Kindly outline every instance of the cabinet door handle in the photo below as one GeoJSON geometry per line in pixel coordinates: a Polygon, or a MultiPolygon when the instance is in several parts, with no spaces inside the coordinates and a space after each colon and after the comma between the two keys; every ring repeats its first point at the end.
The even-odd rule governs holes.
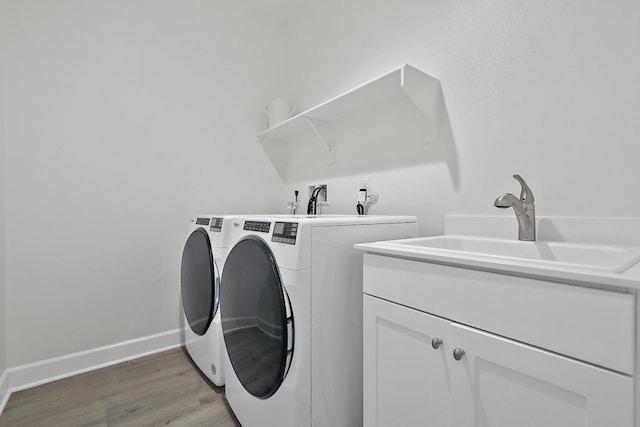
{"type": "Polygon", "coordinates": [[[464,349],[456,348],[453,350],[453,356],[456,361],[460,361],[464,355],[465,353],[464,349]]]}
{"type": "Polygon", "coordinates": [[[438,337],[434,337],[431,341],[431,346],[432,344],[433,349],[437,349],[443,344],[443,340],[442,339],[438,337]]]}

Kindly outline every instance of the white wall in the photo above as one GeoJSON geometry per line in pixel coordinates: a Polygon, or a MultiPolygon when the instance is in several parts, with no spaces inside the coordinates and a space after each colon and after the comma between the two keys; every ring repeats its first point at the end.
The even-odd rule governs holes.
{"type": "MultiPolygon", "coordinates": [[[[0,84],[0,378],[6,367],[6,311],[5,286],[5,193],[5,179],[4,148],[4,134],[3,105],[4,95],[2,91],[2,85],[0,84]]],[[[0,82],[2,81],[2,74],[4,59],[2,47],[3,45],[3,34],[0,30],[0,82]]],[[[0,2],[0,29],[4,27],[4,14],[3,3],[0,2]]]]}
{"type": "Polygon", "coordinates": [[[276,211],[282,184],[253,136],[264,124],[263,104],[282,87],[283,37],[276,24],[258,11],[235,11],[231,1],[124,0],[4,0],[6,14],[4,79],[6,183],[7,326],[8,366],[13,366],[170,330],[179,327],[179,274],[181,251],[192,213],[276,211]]]}
{"type": "MultiPolygon", "coordinates": [[[[352,212],[361,176],[369,177],[372,190],[380,192],[380,201],[369,213],[408,213],[419,215],[422,234],[441,233],[444,213],[497,213],[492,201],[503,192],[519,193],[519,186],[510,176],[519,172],[533,188],[539,215],[620,216],[640,216],[640,198],[636,197],[640,154],[640,57],[638,53],[640,3],[632,1],[495,1],[401,0],[386,2],[328,0],[309,3],[305,14],[291,23],[287,37],[292,96],[301,109],[306,109],[403,63],[409,63],[441,80],[447,115],[441,148],[417,149],[415,164],[349,174],[347,165],[341,163],[340,150],[347,141],[337,140],[336,164],[325,172],[330,181],[332,207],[324,212],[352,212]]],[[[412,136],[400,133],[387,139],[390,151],[398,141],[412,136]]],[[[283,196],[288,199],[294,188],[302,188],[306,180],[287,187],[283,196]]]]}

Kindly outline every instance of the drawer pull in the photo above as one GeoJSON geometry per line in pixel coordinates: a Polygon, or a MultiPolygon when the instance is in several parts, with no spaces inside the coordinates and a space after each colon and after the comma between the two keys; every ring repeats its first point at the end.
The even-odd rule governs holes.
{"type": "Polygon", "coordinates": [[[456,361],[460,361],[464,355],[465,353],[464,349],[456,348],[453,350],[453,356],[456,361]]]}
{"type": "Polygon", "coordinates": [[[443,340],[442,339],[438,337],[434,337],[431,341],[431,346],[432,344],[433,349],[437,349],[443,344],[443,340]]]}

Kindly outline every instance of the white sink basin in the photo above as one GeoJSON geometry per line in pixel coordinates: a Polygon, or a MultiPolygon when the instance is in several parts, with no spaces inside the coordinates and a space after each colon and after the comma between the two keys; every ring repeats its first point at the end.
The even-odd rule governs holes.
{"type": "Polygon", "coordinates": [[[386,246],[401,248],[406,251],[420,253],[431,253],[458,258],[484,258],[495,261],[526,263],[530,265],[549,266],[594,270],[615,273],[620,273],[640,261],[640,248],[636,247],[574,243],[551,241],[541,241],[529,242],[513,240],[454,235],[446,236],[440,236],[381,242],[386,246]]]}

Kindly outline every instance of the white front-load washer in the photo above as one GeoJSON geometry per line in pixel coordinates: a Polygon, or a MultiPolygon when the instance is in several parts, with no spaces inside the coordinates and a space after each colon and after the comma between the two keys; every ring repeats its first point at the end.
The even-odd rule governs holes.
{"type": "Polygon", "coordinates": [[[192,219],[188,237],[183,250],[181,269],[181,294],[184,322],[184,343],[187,351],[196,366],[218,387],[225,384],[224,358],[225,351],[220,320],[219,299],[220,279],[228,248],[228,238],[232,217],[216,215],[198,215],[192,219]]]}
{"type": "Polygon", "coordinates": [[[362,254],[353,248],[354,243],[413,237],[417,236],[418,229],[416,217],[370,216],[292,216],[254,217],[246,216],[234,219],[229,238],[229,251],[224,267],[221,290],[221,320],[226,352],[226,378],[225,395],[233,411],[243,427],[358,426],[362,424],[362,254]]]}

